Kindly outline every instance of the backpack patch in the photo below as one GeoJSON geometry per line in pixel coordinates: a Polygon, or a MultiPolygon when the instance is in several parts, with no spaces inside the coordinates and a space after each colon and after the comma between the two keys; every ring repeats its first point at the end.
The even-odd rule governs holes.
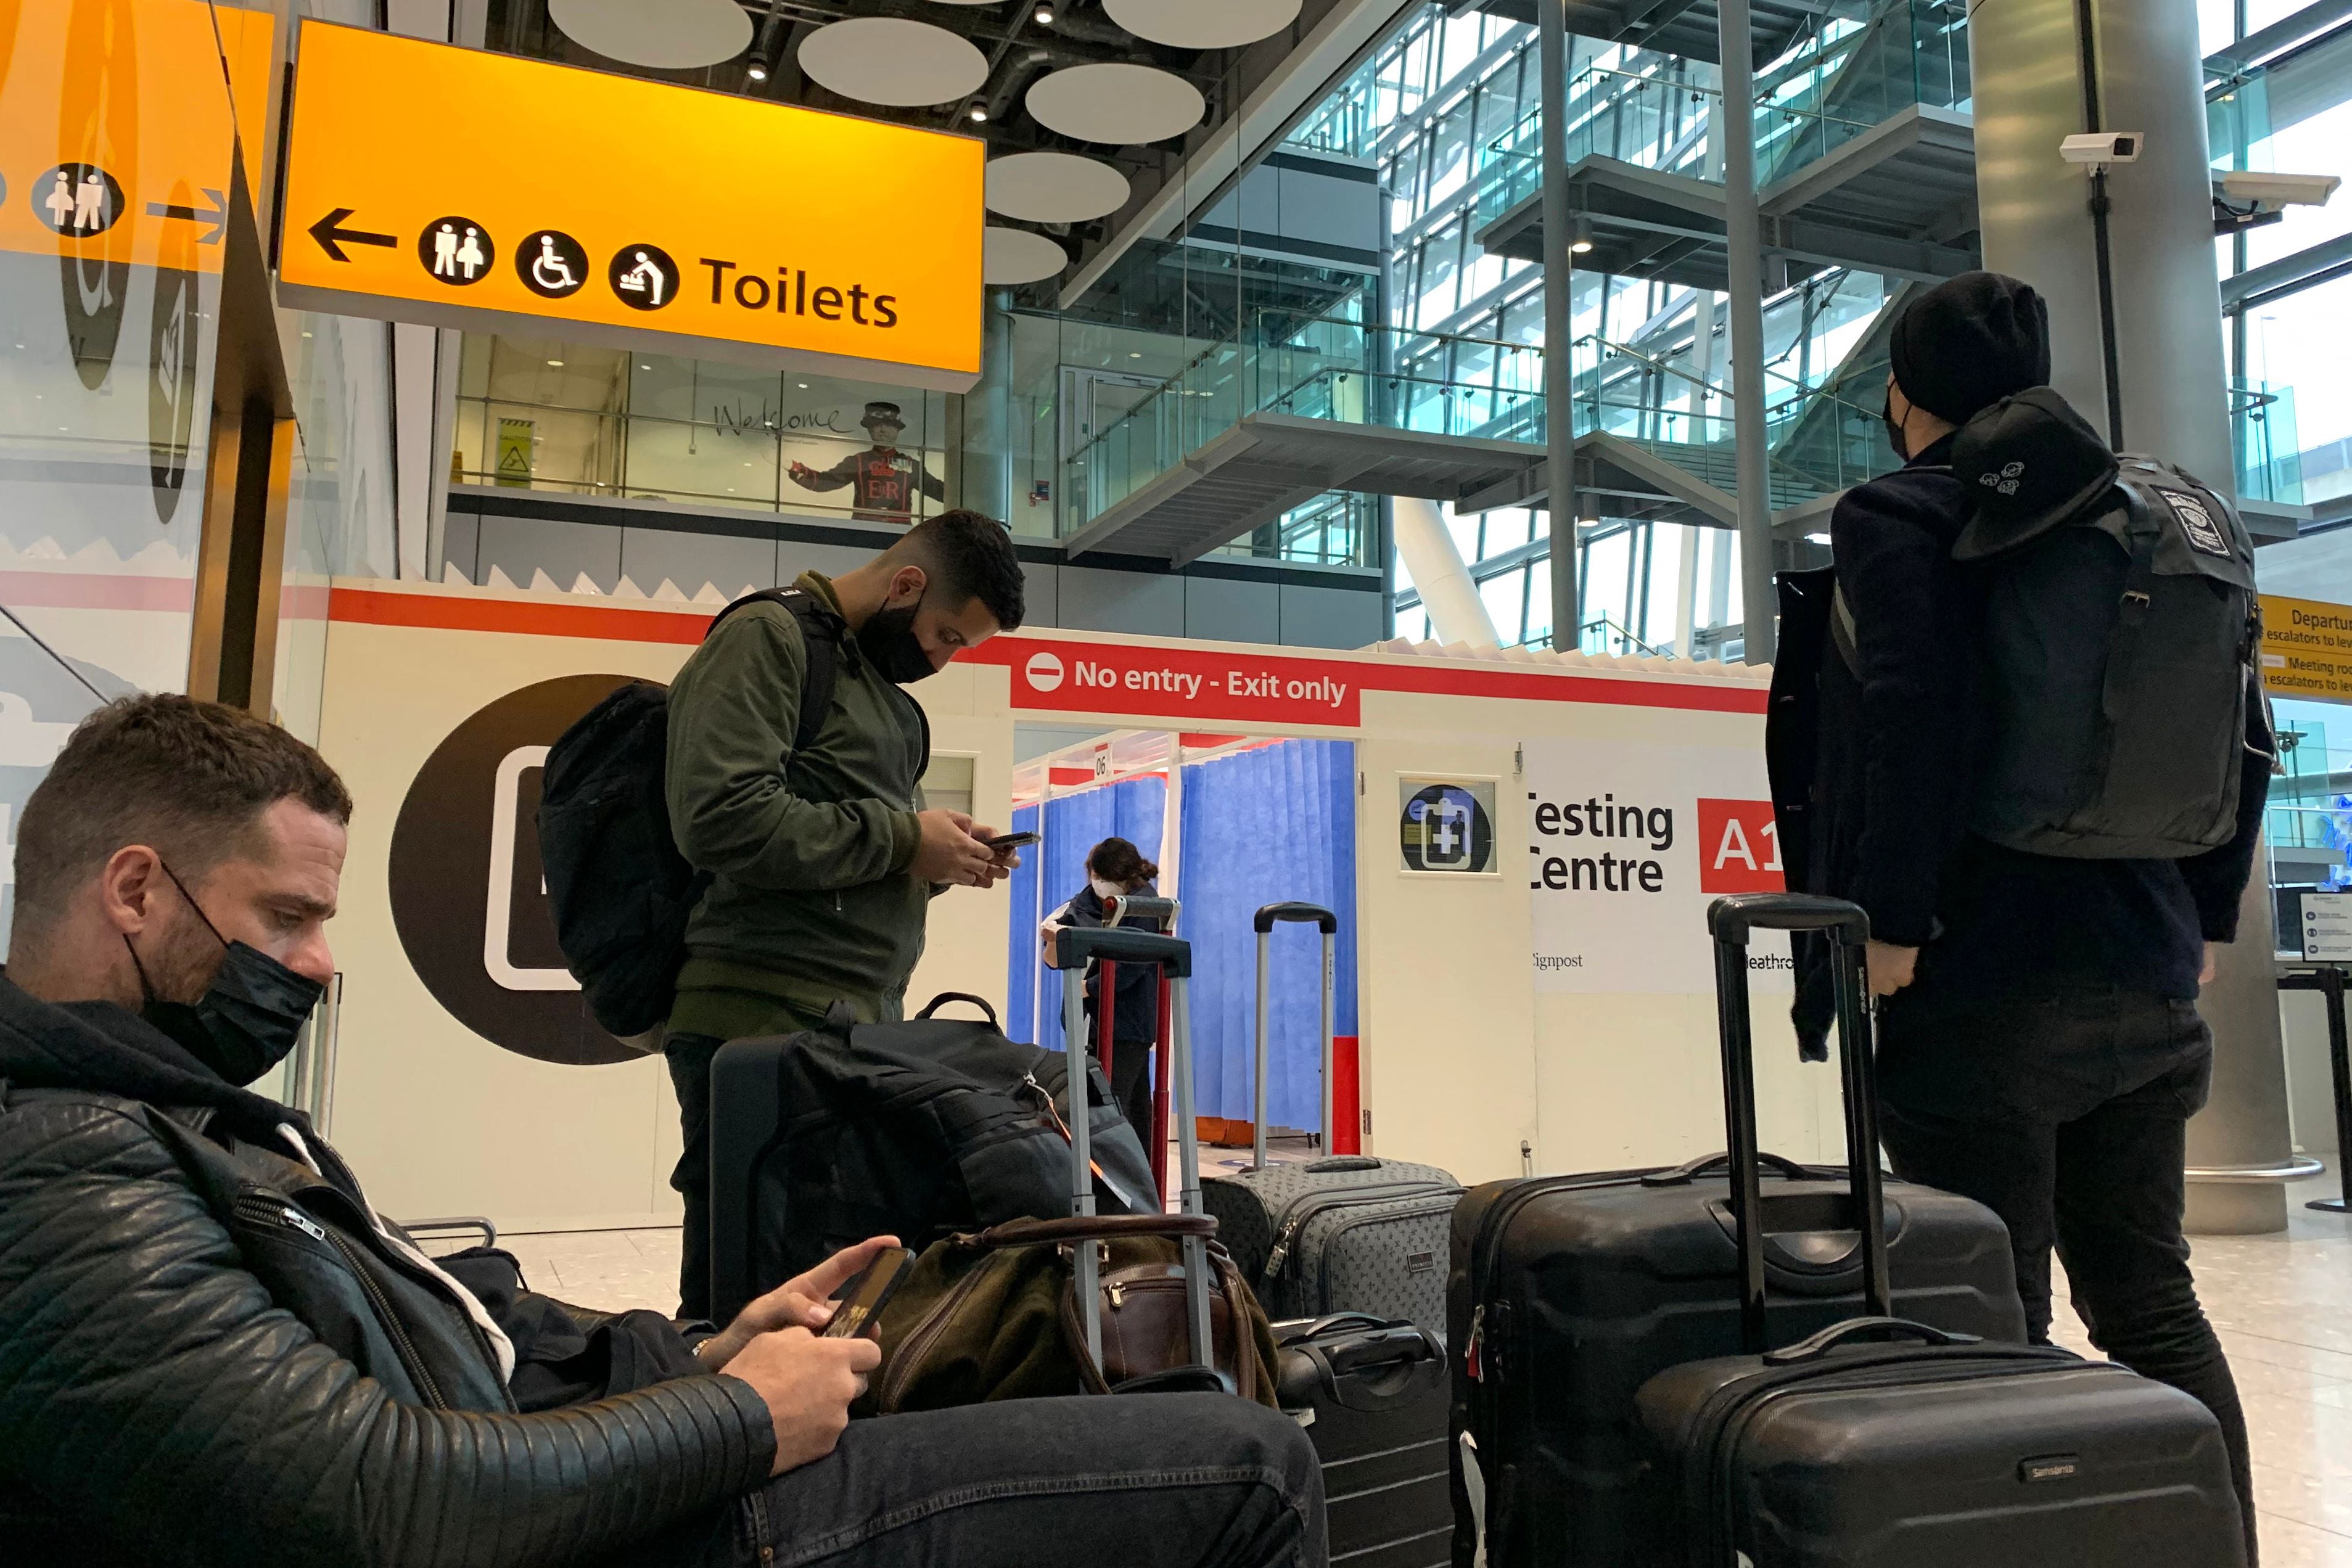
{"type": "Polygon", "coordinates": [[[2209,555],[2229,559],[2233,554],[2226,537],[2200,499],[2189,493],[2158,486],[2157,492],[2173,510],[2191,548],[2209,555]]]}

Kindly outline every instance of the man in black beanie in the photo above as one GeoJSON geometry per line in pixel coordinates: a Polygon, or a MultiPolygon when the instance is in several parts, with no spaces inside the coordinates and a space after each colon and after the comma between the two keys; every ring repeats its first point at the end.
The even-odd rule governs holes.
{"type": "MultiPolygon", "coordinates": [[[[2236,839],[2190,860],[2088,860],[2035,855],[1997,845],[1967,831],[1985,702],[1977,679],[1982,629],[1979,580],[1951,556],[1973,503],[1950,465],[1958,429],[2003,399],[2049,381],[2048,309],[2028,284],[1981,271],[1938,285],[1909,306],[1895,324],[1884,422],[1902,467],[1842,497],[1831,520],[1834,568],[1784,576],[1767,748],[1790,886],[1858,902],[1870,915],[1869,983],[1881,1003],[1878,1037],[1882,1138],[1898,1176],[1981,1200],[2007,1223],[2032,1336],[2048,1336],[2053,1246],[2094,1341],[2114,1359],[2199,1397],[2219,1418],[2230,1453],[2252,1560],[2253,1520],[2243,1417],[2227,1361],[2197,1299],[2182,1231],[2185,1122],[2205,1101],[2211,1040],[2193,1002],[2211,968],[2206,940],[2229,941],[2251,867],[2267,777],[2242,791],[2236,839]]],[[[1823,1054],[1831,1002],[1825,950],[1800,943],[1796,1024],[1808,1054],[1823,1054]]],[[[2113,476],[2113,463],[2095,430],[2072,413],[2052,423],[2051,467],[2113,476]]]]}

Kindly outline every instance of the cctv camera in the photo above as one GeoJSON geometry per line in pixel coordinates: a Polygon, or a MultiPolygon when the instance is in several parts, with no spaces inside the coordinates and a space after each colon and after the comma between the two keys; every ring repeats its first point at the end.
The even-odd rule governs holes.
{"type": "Polygon", "coordinates": [[[2273,211],[2290,205],[2325,206],[2342,182],[2339,176],[2242,172],[2228,172],[2216,183],[2221,197],[2235,204],[2252,204],[2259,210],[2273,211]]]}
{"type": "Polygon", "coordinates": [[[2099,132],[2071,135],[2062,141],[2060,152],[2065,162],[2086,166],[2086,172],[2096,175],[2114,163],[2136,162],[2138,158],[2146,139],[2141,132],[2099,132]]]}

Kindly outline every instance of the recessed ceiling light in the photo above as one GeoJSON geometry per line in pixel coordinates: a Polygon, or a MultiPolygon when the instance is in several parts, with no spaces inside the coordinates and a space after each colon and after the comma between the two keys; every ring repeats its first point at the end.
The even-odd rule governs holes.
{"type": "Polygon", "coordinates": [[[1051,5],[1041,4],[1036,5],[1033,11],[1033,18],[1038,26],[1050,26],[1055,19],[1055,12],[1051,5]]]}
{"type": "Polygon", "coordinates": [[[301,333],[301,337],[306,340],[311,340],[314,336],[313,331],[306,330],[301,333]]]}
{"type": "Polygon", "coordinates": [[[808,390],[809,383],[803,382],[797,383],[799,390],[808,390]]]}
{"type": "Polygon", "coordinates": [[[645,363],[641,362],[639,368],[644,371],[650,371],[654,367],[649,363],[645,363]]]}
{"type": "Polygon", "coordinates": [[[1129,359],[1139,359],[1143,357],[1140,351],[1130,351],[1129,355],[1129,359]]]}
{"type": "Polygon", "coordinates": [[[549,359],[546,362],[550,368],[562,368],[566,362],[560,359],[549,359]]]}

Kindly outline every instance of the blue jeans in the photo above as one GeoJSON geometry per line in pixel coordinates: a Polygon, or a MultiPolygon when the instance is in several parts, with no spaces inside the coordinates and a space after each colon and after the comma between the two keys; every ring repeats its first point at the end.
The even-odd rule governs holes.
{"type": "Polygon", "coordinates": [[[1166,1394],[1011,1401],[853,1422],[833,1455],[772,1480],[746,1498],[707,1539],[697,1568],[1325,1568],[1327,1550],[1321,1471],[1305,1434],[1288,1416],[1221,1394],[1166,1394]]]}
{"type": "Polygon", "coordinates": [[[2197,1297],[2182,1227],[2186,1121],[2204,1104],[2211,1066],[2211,1036],[2190,1001],[2098,988],[1990,1002],[1943,997],[1928,979],[1889,998],[1878,1032],[1882,1141],[1897,1176],[1977,1199],[2007,1224],[2031,1338],[2046,1343],[2052,1315],[2052,1251],[2063,1262],[2074,1304],[2096,1347],[2116,1361],[2197,1397],[2217,1416],[2229,1451],[2252,1565],[2255,1561],[2255,1524],[2245,1423],[2230,1366],[2197,1297]]]}

